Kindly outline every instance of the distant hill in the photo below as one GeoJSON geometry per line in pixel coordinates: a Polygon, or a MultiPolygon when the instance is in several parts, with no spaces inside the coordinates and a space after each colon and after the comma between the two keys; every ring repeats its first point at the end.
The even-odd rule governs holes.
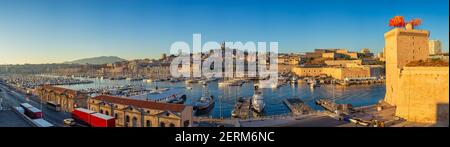
{"type": "Polygon", "coordinates": [[[65,62],[63,63],[70,64],[93,64],[97,65],[102,64],[114,63],[115,62],[125,61],[127,60],[114,56],[102,56],[98,57],[87,58],[71,61],[65,62]]]}

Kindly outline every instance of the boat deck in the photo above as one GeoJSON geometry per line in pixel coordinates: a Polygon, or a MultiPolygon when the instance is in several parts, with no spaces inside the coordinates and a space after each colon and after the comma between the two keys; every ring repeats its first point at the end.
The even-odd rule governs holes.
{"type": "Polygon", "coordinates": [[[316,104],[324,108],[324,109],[334,113],[338,108],[336,107],[338,107],[337,104],[333,101],[329,99],[320,99],[316,101],[316,104]]]}

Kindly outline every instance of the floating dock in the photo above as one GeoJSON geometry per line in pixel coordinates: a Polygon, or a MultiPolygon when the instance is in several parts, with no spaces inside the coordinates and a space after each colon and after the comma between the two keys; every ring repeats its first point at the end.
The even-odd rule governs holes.
{"type": "Polygon", "coordinates": [[[301,99],[297,98],[288,98],[283,100],[284,104],[289,108],[294,115],[297,115],[308,114],[314,111],[313,110],[313,109],[304,103],[301,99]]]}
{"type": "Polygon", "coordinates": [[[252,115],[251,112],[251,98],[246,98],[241,101],[236,102],[235,107],[233,109],[232,113],[232,117],[245,119],[252,115]]]}
{"type": "Polygon", "coordinates": [[[347,115],[353,112],[354,110],[351,104],[338,104],[333,101],[334,100],[323,98],[325,99],[320,99],[316,101],[316,104],[333,113],[337,113],[341,112],[347,115]]]}

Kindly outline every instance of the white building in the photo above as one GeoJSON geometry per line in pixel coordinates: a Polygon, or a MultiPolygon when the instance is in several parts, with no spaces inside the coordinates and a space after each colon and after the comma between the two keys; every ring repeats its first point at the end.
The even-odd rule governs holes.
{"type": "Polygon", "coordinates": [[[440,54],[442,52],[441,49],[441,42],[438,40],[429,40],[429,54],[431,55],[440,54]]]}

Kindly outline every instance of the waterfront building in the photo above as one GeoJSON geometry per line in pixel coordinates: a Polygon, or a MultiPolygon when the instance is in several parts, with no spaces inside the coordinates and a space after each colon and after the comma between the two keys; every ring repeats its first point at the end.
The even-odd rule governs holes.
{"type": "Polygon", "coordinates": [[[385,48],[384,52],[386,60],[386,95],[384,101],[391,105],[396,106],[396,110],[395,115],[412,122],[429,123],[433,123],[442,124],[448,126],[449,120],[449,84],[449,72],[448,63],[435,65],[426,63],[429,55],[429,42],[428,38],[430,33],[426,30],[420,30],[414,29],[412,24],[408,23],[405,27],[397,27],[390,30],[384,34],[385,40],[385,48]],[[416,62],[422,64],[410,64],[416,62]]]}
{"type": "Polygon", "coordinates": [[[349,52],[348,50],[344,49],[338,49],[334,52],[338,54],[339,57],[340,55],[340,58],[352,59],[356,59],[360,58],[361,54],[356,52],[349,52]]]}
{"type": "Polygon", "coordinates": [[[325,60],[349,60],[353,59],[353,60],[357,59],[368,58],[372,58],[373,54],[367,49],[362,49],[365,51],[360,53],[358,52],[351,52],[346,49],[315,49],[314,52],[308,52],[306,53],[302,56],[300,56],[300,63],[310,63],[308,64],[314,63],[312,64],[318,63],[325,60]]]}
{"type": "Polygon", "coordinates": [[[300,55],[296,54],[279,54],[278,57],[278,62],[279,64],[288,65],[298,65],[300,61],[300,55]]]}
{"type": "Polygon", "coordinates": [[[384,76],[384,68],[379,61],[373,58],[373,53],[371,53],[369,49],[365,48],[358,52],[350,52],[345,49],[315,49],[313,53],[307,53],[303,56],[301,56],[301,59],[304,63],[300,66],[291,68],[291,72],[301,77],[305,77],[328,76],[340,80],[351,78],[380,78],[384,76]],[[318,56],[320,53],[320,57],[318,56]]]}
{"type": "Polygon", "coordinates": [[[300,60],[301,56],[298,54],[279,54],[278,57],[278,72],[283,74],[285,73],[289,73],[292,69],[300,64],[300,60]]]}
{"type": "Polygon", "coordinates": [[[85,94],[78,91],[59,87],[57,87],[49,85],[43,85],[45,86],[38,87],[35,92],[37,93],[40,99],[44,102],[50,102],[54,104],[58,105],[61,107],[61,111],[70,112],[72,112],[74,109],[79,107],[84,108],[86,107],[86,102],[89,96],[85,94]]]}
{"type": "Polygon", "coordinates": [[[441,54],[442,52],[441,46],[441,42],[438,40],[429,40],[429,53],[430,55],[441,54]]]}
{"type": "Polygon", "coordinates": [[[297,67],[292,69],[292,72],[296,75],[300,77],[310,77],[327,76],[340,80],[355,78],[380,78],[384,76],[384,69],[382,66],[378,65],[363,65],[349,64],[348,66],[344,67],[297,67]]]}
{"type": "Polygon", "coordinates": [[[361,65],[363,64],[363,60],[358,59],[360,60],[328,60],[324,61],[327,66],[339,66],[344,67],[348,65],[349,64],[356,64],[361,65]]]}
{"type": "Polygon", "coordinates": [[[193,110],[192,106],[190,106],[179,104],[172,104],[141,100],[119,97],[103,95],[93,97],[88,100],[88,109],[100,113],[111,116],[116,118],[116,126],[119,127],[188,127],[192,126],[193,120],[193,110]]]}

